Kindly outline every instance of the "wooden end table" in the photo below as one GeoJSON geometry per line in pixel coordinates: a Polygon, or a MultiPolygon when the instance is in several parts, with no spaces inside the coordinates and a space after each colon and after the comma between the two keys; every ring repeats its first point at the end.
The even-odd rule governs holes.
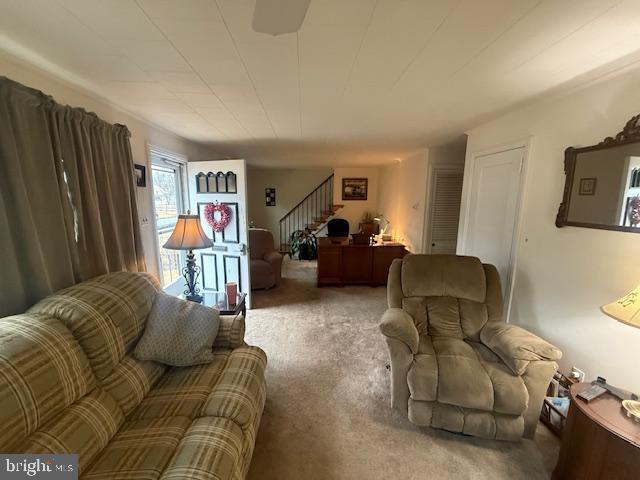
{"type": "Polygon", "coordinates": [[[619,399],[608,392],[588,403],[576,395],[591,385],[587,383],[580,383],[570,386],[571,402],[562,441],[558,462],[552,474],[552,480],[603,480],[608,479],[623,480],[640,478],[640,424],[627,417],[619,399]]]}
{"type": "MultiPolygon", "coordinates": [[[[244,316],[246,316],[246,293],[238,293],[235,303],[230,303],[226,293],[222,292],[204,292],[200,294],[203,296],[203,300],[201,304],[219,311],[220,315],[230,315],[237,316],[240,312],[244,316]]],[[[184,294],[180,294],[179,298],[185,299],[184,294]]]]}

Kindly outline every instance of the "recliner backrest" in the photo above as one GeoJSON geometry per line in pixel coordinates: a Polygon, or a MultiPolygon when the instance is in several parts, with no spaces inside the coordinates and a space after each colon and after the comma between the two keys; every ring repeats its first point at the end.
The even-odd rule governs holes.
{"type": "Polygon", "coordinates": [[[274,251],[274,239],[272,234],[269,230],[256,228],[251,228],[249,231],[249,251],[251,259],[263,259],[267,253],[274,251]]]}
{"type": "Polygon", "coordinates": [[[488,321],[502,321],[502,297],[499,276],[494,266],[482,263],[478,258],[452,255],[420,255],[410,254],[399,260],[394,261],[389,273],[388,290],[390,307],[400,307],[411,315],[420,334],[435,336],[444,336],[479,341],[479,331],[488,321]]]}

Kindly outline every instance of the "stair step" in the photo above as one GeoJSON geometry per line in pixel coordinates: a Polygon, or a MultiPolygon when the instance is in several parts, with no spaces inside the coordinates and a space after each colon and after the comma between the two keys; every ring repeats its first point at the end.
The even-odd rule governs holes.
{"type": "Polygon", "coordinates": [[[317,217],[313,219],[315,223],[319,223],[320,224],[324,223],[328,220],[327,217],[323,216],[324,217],[317,217]]]}
{"type": "Polygon", "coordinates": [[[316,230],[317,228],[320,224],[316,222],[315,223],[309,224],[306,225],[306,228],[310,230],[316,230]]]}
{"type": "Polygon", "coordinates": [[[332,207],[334,211],[336,211],[345,207],[344,206],[343,204],[334,204],[332,207]]]}

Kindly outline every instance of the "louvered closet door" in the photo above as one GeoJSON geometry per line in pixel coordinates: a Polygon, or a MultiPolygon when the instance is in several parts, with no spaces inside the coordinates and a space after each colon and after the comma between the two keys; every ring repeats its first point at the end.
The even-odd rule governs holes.
{"type": "Polygon", "coordinates": [[[431,188],[431,204],[429,222],[429,235],[428,251],[432,254],[455,254],[456,250],[463,178],[463,172],[456,170],[437,168],[433,169],[431,188]]]}

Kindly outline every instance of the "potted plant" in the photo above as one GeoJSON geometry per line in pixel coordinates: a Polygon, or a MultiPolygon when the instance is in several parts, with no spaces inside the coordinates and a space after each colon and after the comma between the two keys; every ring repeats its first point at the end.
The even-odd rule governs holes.
{"type": "Polygon", "coordinates": [[[317,240],[314,234],[308,229],[297,230],[292,233],[290,237],[290,246],[289,255],[292,259],[295,254],[299,260],[313,260],[317,258],[317,240]]]}

